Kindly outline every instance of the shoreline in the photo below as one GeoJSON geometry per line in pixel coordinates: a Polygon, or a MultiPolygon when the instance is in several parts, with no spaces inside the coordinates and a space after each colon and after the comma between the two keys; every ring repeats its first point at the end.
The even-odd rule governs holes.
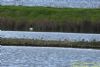
{"type": "Polygon", "coordinates": [[[39,40],[25,39],[11,39],[7,38],[9,39],[5,38],[7,39],[0,39],[0,45],[3,46],[26,46],[39,47],[56,47],[69,48],[84,48],[88,49],[86,48],[91,49],[100,49],[100,41],[96,42],[95,41],[93,42],[94,41],[89,42],[81,41],[77,42],[65,41],[51,41],[39,40]]]}

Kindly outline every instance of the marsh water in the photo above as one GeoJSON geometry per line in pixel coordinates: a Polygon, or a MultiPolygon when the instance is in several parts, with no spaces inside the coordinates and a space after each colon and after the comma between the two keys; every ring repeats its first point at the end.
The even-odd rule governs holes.
{"type": "Polygon", "coordinates": [[[0,51],[0,67],[84,67],[82,66],[87,67],[91,67],[89,66],[96,67],[100,67],[100,50],[84,49],[67,48],[58,48],[54,47],[56,48],[50,47],[22,47],[6,46],[1,46],[0,51]]]}
{"type": "Polygon", "coordinates": [[[0,38],[6,38],[19,39],[29,39],[42,40],[48,40],[61,41],[67,40],[70,41],[76,41],[74,42],[79,41],[84,41],[82,40],[87,41],[100,41],[100,34],[92,34],[86,33],[88,34],[84,33],[69,33],[55,32],[34,32],[20,31],[0,31],[0,38]]]}

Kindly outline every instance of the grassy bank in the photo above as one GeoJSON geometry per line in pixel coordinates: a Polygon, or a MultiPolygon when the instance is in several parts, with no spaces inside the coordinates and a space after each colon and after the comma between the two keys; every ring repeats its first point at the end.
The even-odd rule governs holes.
{"type": "Polygon", "coordinates": [[[94,42],[96,41],[92,42],[82,42],[84,41],[77,42],[63,41],[49,41],[39,40],[25,39],[0,39],[0,44],[4,46],[35,46],[48,47],[63,47],[67,48],[65,47],[79,48],[87,48],[100,49],[100,42],[94,42]]]}
{"type": "Polygon", "coordinates": [[[17,20],[24,18],[31,21],[32,20],[36,20],[41,19],[42,20],[43,19],[54,20],[62,23],[62,21],[66,21],[66,18],[69,22],[70,21],[76,22],[74,21],[80,22],[85,20],[89,20],[95,22],[96,21],[100,21],[100,9],[89,9],[75,8],[57,8],[43,7],[32,7],[18,6],[0,6],[0,16],[3,17],[7,17],[15,19],[19,19],[17,20]]]}
{"type": "Polygon", "coordinates": [[[29,27],[33,27],[34,29],[34,31],[50,31],[71,32],[81,32],[85,33],[83,32],[90,33],[100,33],[100,9],[90,9],[74,8],[58,8],[42,7],[33,7],[17,6],[0,6],[0,29],[5,30],[28,30],[29,27]]]}

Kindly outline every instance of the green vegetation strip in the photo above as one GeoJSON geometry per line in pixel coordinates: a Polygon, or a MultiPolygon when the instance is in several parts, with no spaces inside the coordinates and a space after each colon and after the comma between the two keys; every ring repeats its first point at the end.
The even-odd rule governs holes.
{"type": "Polygon", "coordinates": [[[44,20],[42,19],[46,20],[45,19],[49,20],[53,21],[51,20],[60,21],[58,22],[66,21],[67,18],[67,21],[72,21],[72,22],[76,21],[79,22],[85,20],[89,20],[94,22],[99,21],[100,21],[100,9],[90,9],[76,8],[57,8],[43,7],[33,7],[19,6],[0,6],[0,17],[4,17],[16,19],[24,19],[22,18],[29,20],[44,20]]]}
{"type": "Polygon", "coordinates": [[[29,31],[29,28],[32,27],[33,29],[33,31],[43,31],[48,32],[46,31],[51,32],[67,32],[84,33],[100,33],[100,9],[97,9],[93,8],[95,9],[83,8],[59,8],[43,7],[34,7],[18,6],[0,6],[0,28],[1,30],[5,30],[22,31],[29,31]]]}
{"type": "Polygon", "coordinates": [[[48,47],[63,47],[67,48],[65,47],[79,48],[87,48],[100,49],[100,42],[94,42],[96,41],[92,42],[82,42],[84,41],[77,42],[63,41],[49,41],[39,40],[25,39],[0,39],[0,44],[4,46],[35,46],[48,47]]]}

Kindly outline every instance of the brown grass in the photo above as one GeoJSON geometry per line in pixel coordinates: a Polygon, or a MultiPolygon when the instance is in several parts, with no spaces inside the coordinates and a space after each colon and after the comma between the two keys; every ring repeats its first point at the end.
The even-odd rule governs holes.
{"type": "Polygon", "coordinates": [[[100,42],[94,42],[96,41],[92,42],[82,42],[84,41],[77,42],[63,41],[51,41],[39,40],[25,39],[0,39],[0,44],[4,46],[36,46],[49,47],[66,47],[79,48],[89,48],[100,49],[100,42]]]}

